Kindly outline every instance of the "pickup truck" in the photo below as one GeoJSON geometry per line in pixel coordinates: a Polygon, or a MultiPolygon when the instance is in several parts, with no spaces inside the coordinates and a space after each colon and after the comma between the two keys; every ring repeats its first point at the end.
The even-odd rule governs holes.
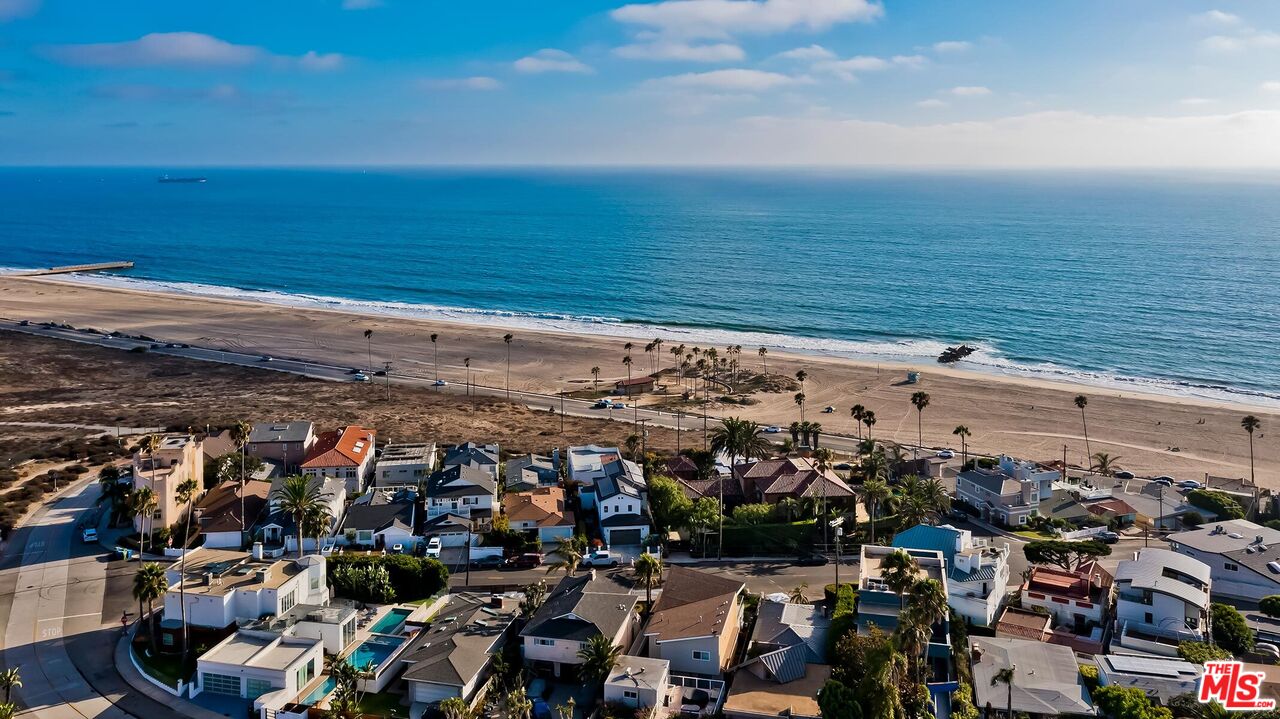
{"type": "Polygon", "coordinates": [[[619,557],[606,550],[599,550],[589,554],[581,560],[581,565],[587,567],[617,567],[619,564],[619,557]]]}

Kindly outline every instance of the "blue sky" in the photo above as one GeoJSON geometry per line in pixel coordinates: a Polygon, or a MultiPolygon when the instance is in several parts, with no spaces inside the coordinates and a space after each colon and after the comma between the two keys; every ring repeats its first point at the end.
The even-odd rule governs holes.
{"type": "Polygon", "coordinates": [[[230,0],[0,0],[0,164],[688,164],[1275,168],[1280,165],[1280,3],[1167,0],[1003,2],[824,0],[666,0],[632,3],[591,0],[293,0],[274,2],[230,0]]]}

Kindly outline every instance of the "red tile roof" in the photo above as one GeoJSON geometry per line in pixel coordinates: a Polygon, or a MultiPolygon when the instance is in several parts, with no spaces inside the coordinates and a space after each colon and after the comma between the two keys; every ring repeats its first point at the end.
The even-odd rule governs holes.
{"type": "Polygon", "coordinates": [[[375,430],[358,426],[347,426],[339,430],[324,432],[319,436],[302,464],[302,468],[353,467],[360,466],[372,453],[374,448],[375,430]]]}

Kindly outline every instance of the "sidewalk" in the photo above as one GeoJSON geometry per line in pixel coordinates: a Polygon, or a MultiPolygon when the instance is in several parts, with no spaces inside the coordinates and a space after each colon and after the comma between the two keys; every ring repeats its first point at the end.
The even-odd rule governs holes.
{"type": "Polygon", "coordinates": [[[114,663],[119,674],[133,689],[158,703],[168,706],[177,712],[193,719],[226,719],[225,715],[208,710],[187,699],[178,697],[159,688],[142,676],[135,667],[129,655],[131,640],[138,627],[136,622],[125,635],[118,640],[114,655],[114,663]]]}

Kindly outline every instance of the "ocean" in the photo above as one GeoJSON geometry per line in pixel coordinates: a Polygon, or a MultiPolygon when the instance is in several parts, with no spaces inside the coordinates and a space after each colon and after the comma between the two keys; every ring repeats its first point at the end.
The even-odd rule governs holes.
{"type": "Polygon", "coordinates": [[[1280,405],[1280,178],[1237,178],[1167,174],[842,172],[793,170],[343,169],[216,169],[183,171],[209,177],[206,184],[160,184],[155,169],[0,169],[0,266],[16,269],[131,258],[133,271],[82,278],[95,283],[509,326],[621,335],[679,343],[813,352],[873,361],[931,361],[947,346],[966,342],[981,348],[957,368],[1207,398],[1280,405]]]}

